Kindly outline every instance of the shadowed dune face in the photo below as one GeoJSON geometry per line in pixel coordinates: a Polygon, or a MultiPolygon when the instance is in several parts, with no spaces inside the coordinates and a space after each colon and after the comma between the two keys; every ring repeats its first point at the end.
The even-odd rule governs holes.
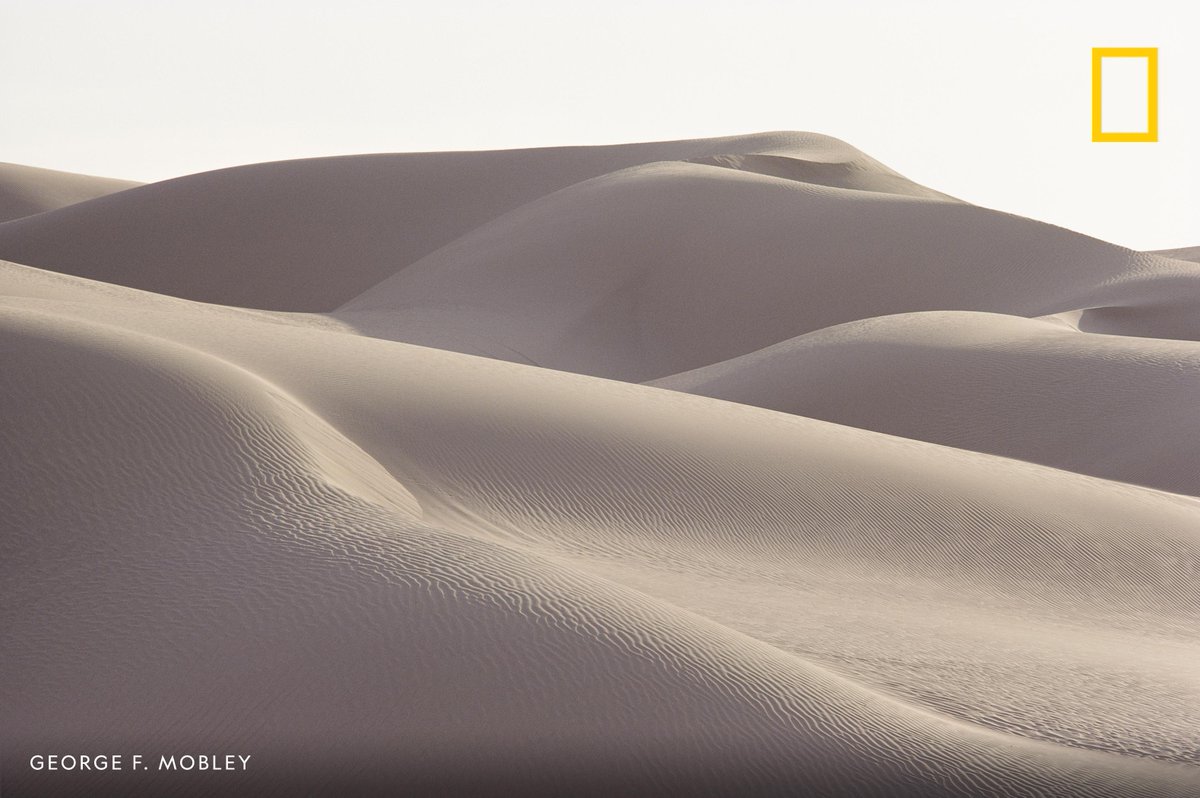
{"type": "Polygon", "coordinates": [[[244,167],[147,186],[0,225],[0,250],[62,260],[61,270],[0,262],[0,370],[0,520],[0,761],[21,763],[40,750],[237,751],[255,757],[246,774],[43,775],[6,763],[3,786],[20,794],[616,794],[1185,798],[1200,789],[1194,707],[1200,704],[1200,508],[1193,407],[1197,392],[1196,268],[956,201],[913,184],[844,144],[808,133],[530,152],[355,157],[244,167]]]}

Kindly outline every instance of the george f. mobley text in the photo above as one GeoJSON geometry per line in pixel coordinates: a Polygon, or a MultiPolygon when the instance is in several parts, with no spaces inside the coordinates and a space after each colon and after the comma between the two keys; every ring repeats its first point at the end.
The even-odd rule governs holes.
{"type": "Polygon", "coordinates": [[[162,771],[246,771],[252,755],[228,754],[174,754],[148,758],[141,754],[65,754],[35,754],[29,758],[29,768],[39,771],[120,771],[124,770],[141,771],[152,769],[162,771]]]}

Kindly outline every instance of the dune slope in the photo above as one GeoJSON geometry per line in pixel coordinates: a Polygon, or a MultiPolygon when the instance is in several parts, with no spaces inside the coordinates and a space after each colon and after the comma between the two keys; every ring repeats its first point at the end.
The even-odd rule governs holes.
{"type": "Polygon", "coordinates": [[[697,164],[661,163],[624,170],[572,186],[510,212],[420,260],[344,305],[335,315],[371,335],[619,379],[643,381],[728,359],[826,326],[885,314],[940,309],[976,310],[1035,316],[1089,307],[1088,324],[1097,330],[1200,338],[1200,270],[1176,261],[1144,256],[1055,227],[961,203],[824,186],[697,164]],[[1180,311],[1165,322],[1159,304],[1179,305],[1180,311]]]}
{"type": "Polygon", "coordinates": [[[329,311],[435,249],[508,210],[579,181],[645,162],[759,153],[794,164],[795,177],[819,170],[824,181],[930,194],[842,141],[815,134],[786,132],[701,140],[629,145],[481,152],[362,155],[249,165],[168,180],[38,217],[0,225],[0,257],[63,272],[198,300],[251,307],[295,311],[329,311]]]}
{"type": "Polygon", "coordinates": [[[1101,480],[699,397],[364,338],[296,319],[202,306],[11,266],[4,268],[5,368],[27,375],[5,385],[6,448],[29,453],[2,481],[11,524],[5,535],[6,751],[22,753],[39,740],[124,738],[145,748],[236,743],[262,753],[263,768],[240,784],[270,792],[302,772],[305,785],[472,790],[794,791],[865,795],[1187,795],[1194,785],[1188,711],[1176,699],[1194,689],[1194,572],[1199,550],[1196,503],[1101,480]]]}
{"type": "Polygon", "coordinates": [[[1068,470],[1195,495],[1200,494],[1200,449],[1193,407],[1200,390],[1200,343],[1082,333],[1059,322],[992,314],[941,311],[881,317],[831,327],[743,356],[657,380],[650,384],[917,439],[1027,460],[1068,470]]]}
{"type": "Polygon", "coordinates": [[[141,184],[136,182],[69,173],[54,170],[4,163],[0,163],[0,222],[6,221],[57,209],[65,206],[133,188],[141,184]]]}
{"type": "Polygon", "coordinates": [[[1174,249],[1153,251],[1153,254],[1176,259],[1196,262],[1200,262],[1200,247],[1186,247],[1174,249]]]}

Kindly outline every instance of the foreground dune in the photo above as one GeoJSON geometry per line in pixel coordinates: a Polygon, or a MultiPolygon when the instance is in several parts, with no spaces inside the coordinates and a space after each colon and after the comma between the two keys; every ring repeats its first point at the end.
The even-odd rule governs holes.
{"type": "MultiPolygon", "coordinates": [[[[576,180],[543,166],[550,196],[515,207],[464,204],[496,218],[456,232],[447,204],[438,234],[457,237],[432,254],[410,251],[375,285],[350,257],[343,290],[362,293],[331,316],[237,308],[182,299],[195,285],[125,287],[24,265],[0,263],[0,348],[4,428],[2,629],[3,762],[52,750],[235,751],[255,756],[247,773],[45,774],[7,765],[4,785],[18,794],[358,794],[778,794],[916,796],[1195,796],[1200,783],[1195,736],[1200,521],[1191,404],[1199,343],[1112,335],[1112,327],[1186,333],[1192,268],[920,191],[891,172],[787,165],[749,137],[688,143],[687,157],[713,162],[614,166],[615,174],[576,180]]],[[[64,230],[149,186],[36,217],[64,230]]],[[[172,278],[131,260],[126,282],[172,278]]],[[[596,164],[620,148],[572,153],[596,164]]]]}

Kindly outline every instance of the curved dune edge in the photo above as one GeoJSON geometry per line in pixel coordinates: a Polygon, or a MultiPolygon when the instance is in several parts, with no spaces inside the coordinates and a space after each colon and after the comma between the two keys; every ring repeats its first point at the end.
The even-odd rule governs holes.
{"type": "Polygon", "coordinates": [[[15,649],[4,684],[21,687],[11,733],[26,741],[51,734],[59,717],[96,719],[77,740],[128,730],[131,737],[261,745],[281,768],[254,787],[280,785],[300,757],[311,764],[309,783],[338,778],[360,750],[386,750],[405,772],[360,771],[358,784],[478,787],[471,778],[550,791],[611,771],[603,789],[812,789],[844,794],[1188,795],[1196,772],[1188,763],[1188,720],[1176,701],[1194,686],[1193,618],[1196,503],[1010,461],[710,400],[369,339],[245,311],[208,307],[11,266],[4,271],[7,354],[22,356],[23,382],[6,384],[7,406],[36,455],[32,483],[60,498],[54,505],[19,496],[21,536],[4,540],[19,580],[6,582],[13,639],[37,641],[15,649]],[[973,662],[958,678],[946,671],[934,694],[918,673],[941,659],[973,662]],[[467,745],[491,751],[505,763],[447,770],[467,745]],[[46,691],[106,662],[89,695],[46,691]],[[186,661],[195,698],[178,697],[159,677],[186,661]],[[927,709],[915,710],[829,674],[827,667],[927,709]],[[131,654],[146,649],[165,658],[139,662],[136,695],[128,682],[131,654]],[[347,485],[347,474],[374,473],[372,462],[391,472],[386,481],[347,485]],[[87,413],[74,409],[70,385],[88,384],[87,413]],[[45,611],[62,620],[53,631],[32,631],[45,611]],[[939,618],[940,629],[920,623],[914,605],[939,618]],[[19,600],[52,585],[53,602],[19,600]],[[514,672],[536,677],[524,687],[507,685],[514,672]],[[1071,568],[1057,569],[1054,552],[1070,553],[1071,568]],[[980,627],[998,652],[979,646],[980,627]]]}
{"type": "Polygon", "coordinates": [[[1200,262],[1200,246],[1161,250],[1157,250],[1150,253],[1164,257],[1195,262],[1200,262]]]}
{"type": "Polygon", "coordinates": [[[1089,334],[1055,322],[995,314],[932,311],[867,319],[831,327],[730,360],[656,380],[648,384],[945,445],[1031,461],[1070,471],[1200,496],[1200,473],[1190,466],[1200,460],[1200,433],[1193,410],[1200,383],[1200,342],[1089,334]]]}
{"type": "Polygon", "coordinates": [[[137,182],[85,175],[7,163],[0,163],[0,223],[57,209],[139,186],[137,182]]]}
{"type": "Polygon", "coordinates": [[[719,138],[623,145],[499,151],[360,155],[256,164],[185,176],[0,225],[0,258],[99,280],[201,301],[285,311],[328,311],[491,219],[574,183],[645,163],[729,155],[764,154],[776,159],[798,158],[816,169],[845,169],[844,177],[857,187],[928,192],[842,141],[815,133],[779,132],[719,138]]]}
{"type": "Polygon", "coordinates": [[[943,309],[969,310],[1031,317],[1087,309],[1079,325],[1094,332],[1197,340],[1200,336],[1200,270],[1191,264],[1135,253],[1046,224],[962,203],[820,185],[696,163],[652,163],[580,182],[505,213],[397,272],[339,308],[333,315],[368,335],[627,381],[646,381],[736,357],[829,326],[882,315],[943,309]]]}

